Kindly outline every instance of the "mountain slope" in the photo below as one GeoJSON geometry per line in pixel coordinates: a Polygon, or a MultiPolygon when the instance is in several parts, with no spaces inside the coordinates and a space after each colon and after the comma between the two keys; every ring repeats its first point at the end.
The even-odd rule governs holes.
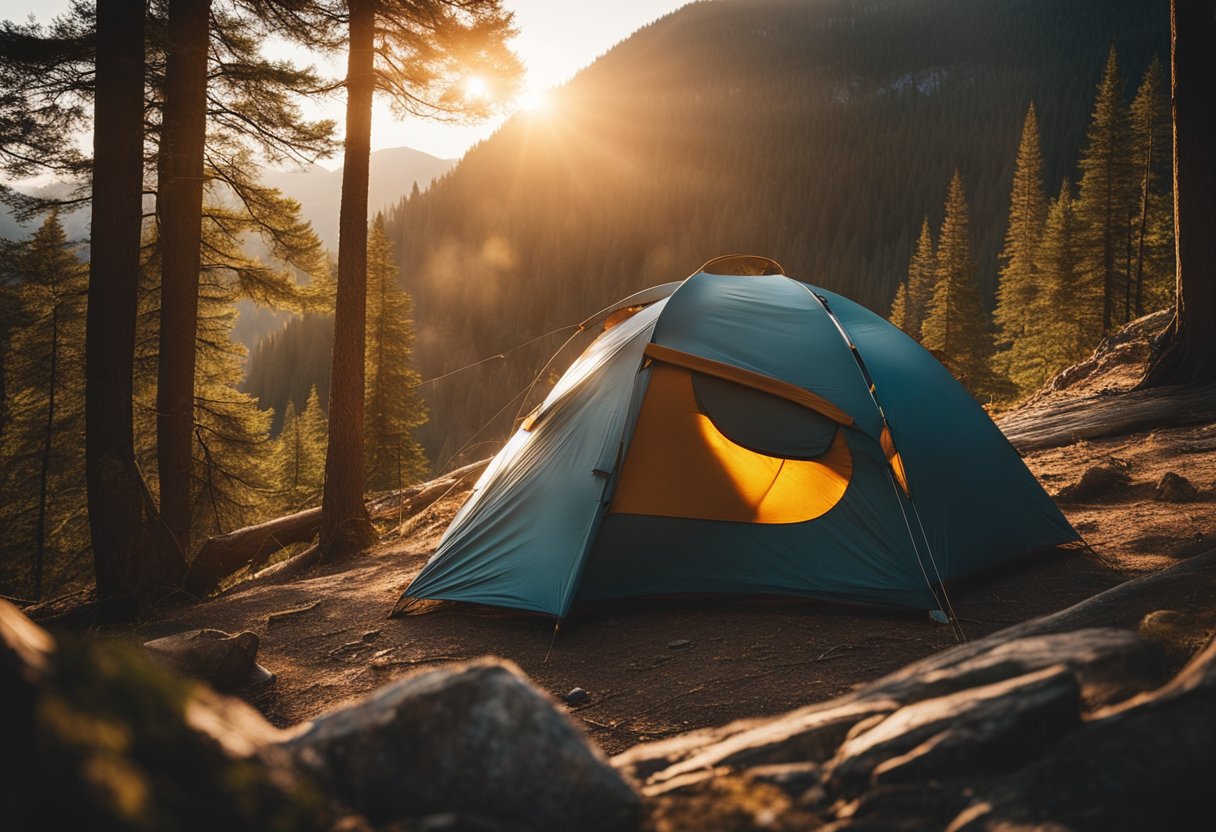
{"type": "MultiPolygon", "coordinates": [[[[517,117],[466,155],[457,168],[389,216],[404,280],[416,302],[418,363],[424,377],[439,375],[566,324],[634,290],[683,276],[712,256],[737,250],[764,254],[781,261],[789,273],[842,292],[883,313],[906,264],[922,216],[937,228],[948,179],[956,166],[961,170],[972,211],[972,235],[984,292],[991,299],[1020,124],[1032,99],[1038,108],[1049,193],[1074,169],[1105,54],[1113,42],[1119,49],[1130,95],[1152,54],[1168,55],[1168,4],[1163,0],[817,0],[723,0],[693,4],[651,24],[611,50],[557,92],[547,114],[517,117]]],[[[440,464],[530,381],[557,337],[426,390],[433,417],[424,439],[440,464]]],[[[510,405],[484,435],[502,436],[519,407],[510,405]]]]}

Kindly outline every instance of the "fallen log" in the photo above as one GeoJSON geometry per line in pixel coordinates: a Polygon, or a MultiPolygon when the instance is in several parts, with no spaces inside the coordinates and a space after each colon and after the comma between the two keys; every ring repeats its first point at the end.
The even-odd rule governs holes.
{"type": "Polygon", "coordinates": [[[1022,452],[1070,444],[1079,440],[1126,434],[1156,428],[1208,423],[1216,421],[1216,384],[1194,387],[1166,387],[1070,398],[1021,409],[998,420],[997,424],[1012,444],[1022,452]]]}
{"type": "MultiPolygon", "coordinates": [[[[320,529],[322,508],[316,507],[210,538],[200,548],[191,564],[184,586],[186,592],[196,597],[204,597],[216,591],[226,578],[246,568],[256,570],[265,564],[271,555],[290,545],[310,542],[320,529]]],[[[489,463],[486,459],[455,470],[437,479],[375,497],[368,502],[369,514],[373,520],[401,522],[405,518],[425,509],[451,491],[474,480],[489,463]]]]}
{"type": "Polygon", "coordinates": [[[321,507],[316,507],[208,539],[199,550],[192,562],[185,581],[185,590],[192,595],[203,597],[215,591],[226,577],[246,567],[256,568],[262,564],[274,553],[289,545],[307,542],[313,538],[319,529],[321,520],[321,507]]]}

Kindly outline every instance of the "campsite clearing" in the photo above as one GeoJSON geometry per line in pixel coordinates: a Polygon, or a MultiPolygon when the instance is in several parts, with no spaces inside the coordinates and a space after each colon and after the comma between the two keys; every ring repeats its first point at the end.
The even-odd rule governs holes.
{"type": "MultiPolygon", "coordinates": [[[[278,725],[291,725],[358,697],[409,671],[447,661],[492,654],[513,660],[556,698],[579,686],[590,694],[579,705],[565,706],[609,754],[639,742],[746,717],[771,715],[836,695],[954,643],[950,628],[930,622],[923,612],[868,610],[795,599],[740,597],[651,599],[576,610],[554,637],[553,619],[529,613],[441,602],[392,621],[386,616],[409,580],[420,570],[465,494],[454,494],[407,521],[402,537],[390,532],[378,548],[351,563],[321,568],[307,578],[283,585],[245,588],[143,625],[135,634],[140,640],[198,627],[253,631],[263,637],[259,661],[277,675],[277,682],[253,701],[278,725]]],[[[973,638],[1067,606],[1129,578],[1152,572],[1213,546],[1216,535],[1216,428],[1200,425],[1074,444],[1027,455],[1028,465],[1051,493],[1077,480],[1086,468],[1116,459],[1130,482],[1087,500],[1062,505],[1067,517],[1101,556],[1080,552],[1027,562],[952,588],[952,600],[968,636],[973,638]],[[1154,501],[1155,484],[1167,470],[1183,475],[1201,491],[1197,501],[1176,503],[1154,501]]]]}

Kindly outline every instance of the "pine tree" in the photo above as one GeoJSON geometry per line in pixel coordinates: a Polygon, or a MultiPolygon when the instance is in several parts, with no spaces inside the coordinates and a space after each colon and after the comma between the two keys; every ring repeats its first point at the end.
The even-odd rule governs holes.
{"type": "Polygon", "coordinates": [[[898,326],[914,338],[920,339],[924,320],[933,294],[936,270],[936,256],[932,235],[927,216],[922,221],[921,231],[909,266],[907,279],[900,285],[892,309],[891,322],[898,326]]]}
{"type": "Polygon", "coordinates": [[[326,438],[326,418],[315,387],[310,391],[305,408],[298,415],[293,402],[288,403],[281,432],[278,438],[276,453],[278,460],[280,489],[285,511],[296,511],[319,501],[323,485],[326,438]]]}
{"type": "Polygon", "coordinates": [[[397,107],[413,114],[474,117],[486,115],[494,97],[477,98],[466,95],[460,88],[465,73],[479,74],[501,93],[512,93],[522,74],[522,65],[505,44],[514,33],[511,14],[503,9],[501,0],[474,0],[462,3],[385,0],[347,0],[346,9],[348,68],[346,79],[346,128],[339,226],[338,272],[331,374],[329,440],[327,452],[323,516],[319,545],[326,558],[348,557],[375,539],[363,500],[364,457],[367,235],[367,210],[373,94],[377,88],[388,93],[397,107]]]}
{"type": "Polygon", "coordinates": [[[412,437],[411,432],[426,422],[426,410],[414,391],[420,377],[410,366],[413,349],[413,327],[410,296],[398,286],[398,274],[392,245],[386,237],[382,218],[378,215],[370,231],[368,244],[367,307],[366,389],[365,473],[366,489],[373,492],[394,489],[421,478],[428,466],[422,448],[412,437]]]}
{"type": "Polygon", "coordinates": [[[159,551],[152,538],[153,522],[133,443],[133,372],[137,317],[142,219],[143,144],[145,125],[145,46],[144,3],[137,0],[99,0],[97,5],[90,256],[86,343],[86,462],[89,519],[98,597],[104,602],[145,604],[181,582],[187,565],[177,553],[159,551]]]}
{"type": "Polygon", "coordinates": [[[86,269],[73,255],[57,216],[53,212],[16,254],[19,289],[20,323],[11,336],[12,419],[4,430],[0,463],[6,498],[0,510],[0,525],[7,531],[0,546],[21,563],[32,553],[32,598],[42,599],[47,584],[60,587],[68,555],[78,555],[89,545],[83,499],[84,409],[84,380],[83,369],[86,283],[86,269]]]}
{"type": "Polygon", "coordinates": [[[922,328],[922,344],[934,353],[959,380],[976,394],[988,392],[990,385],[989,361],[991,349],[986,319],[980,300],[970,242],[968,208],[960,172],[956,169],[950,183],[945,206],[945,214],[938,238],[934,293],[922,328]]]}
{"type": "Polygon", "coordinates": [[[1132,156],[1135,164],[1138,205],[1132,266],[1127,289],[1128,303],[1137,317],[1172,302],[1174,267],[1173,209],[1171,172],[1172,164],[1172,141],[1168,82],[1160,62],[1155,55],[1146,71],[1130,109],[1132,156]]]}
{"type": "Polygon", "coordinates": [[[1046,213],[1042,181],[1042,161],[1036,112],[1032,102],[1026,115],[1018,151],[1011,191],[1009,217],[1004,246],[1000,256],[1002,263],[997,292],[994,320],[998,333],[994,370],[1011,377],[1010,353],[1017,348],[1017,341],[1025,336],[1031,323],[1030,317],[1037,290],[1034,260],[1046,213]]]}
{"type": "Polygon", "coordinates": [[[1083,281],[1096,283],[1101,289],[1101,320],[1102,333],[1111,330],[1120,319],[1126,318],[1122,309],[1127,273],[1126,267],[1131,217],[1135,211],[1132,163],[1128,138],[1127,114],[1123,99],[1123,83],[1119,72],[1116,50],[1112,44],[1098,90],[1088,134],[1088,141],[1081,158],[1080,198],[1077,209],[1084,230],[1082,271],[1083,281]]]}
{"type": "Polygon", "coordinates": [[[1038,388],[1056,373],[1086,356],[1100,335],[1093,316],[1088,319],[1077,314],[1077,307],[1095,309],[1100,298],[1079,296],[1077,291],[1080,260],[1078,241],[1080,230],[1070,181],[1065,178],[1058,195],[1050,204],[1040,241],[1035,251],[1034,268],[1039,285],[1030,304],[1029,317],[1023,336],[1012,343],[1007,355],[1009,377],[1020,393],[1026,394],[1038,388]]]}
{"type": "Polygon", "coordinates": [[[907,297],[908,292],[907,288],[908,284],[907,280],[903,280],[898,285],[891,307],[890,313],[888,319],[892,324],[907,332],[909,328],[908,324],[907,297]]]}

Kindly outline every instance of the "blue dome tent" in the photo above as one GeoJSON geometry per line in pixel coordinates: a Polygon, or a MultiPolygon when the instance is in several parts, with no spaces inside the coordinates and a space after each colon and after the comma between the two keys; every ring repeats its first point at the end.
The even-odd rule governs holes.
{"type": "Polygon", "coordinates": [[[793,279],[765,257],[729,257],[709,262],[689,278],[635,294],[582,324],[603,330],[490,463],[429,561],[397,603],[396,615],[414,599],[445,599],[516,608],[564,617],[575,602],[678,593],[766,593],[934,610],[947,609],[941,584],[1050,547],[1074,543],[1079,537],[982,408],[929,352],[888,322],[846,298],[793,279]]]}

